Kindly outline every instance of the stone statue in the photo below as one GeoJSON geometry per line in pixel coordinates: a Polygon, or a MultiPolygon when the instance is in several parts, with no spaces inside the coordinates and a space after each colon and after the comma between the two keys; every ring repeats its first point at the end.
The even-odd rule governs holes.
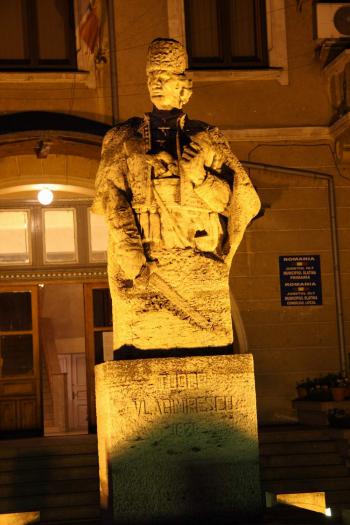
{"type": "Polygon", "coordinates": [[[233,339],[228,283],[228,274],[232,259],[248,224],[260,209],[260,201],[246,173],[217,128],[203,122],[191,120],[182,110],[192,94],[192,83],[186,72],[187,64],[186,51],[180,43],[171,39],[160,38],[153,41],[148,49],[147,68],[148,87],[153,107],[153,111],[142,117],[133,117],[110,130],[104,138],[101,163],[96,178],[96,196],[93,206],[93,212],[104,214],[109,226],[108,272],[113,308],[114,348],[118,350],[131,347],[141,350],[158,350],[229,347],[233,339]]]}

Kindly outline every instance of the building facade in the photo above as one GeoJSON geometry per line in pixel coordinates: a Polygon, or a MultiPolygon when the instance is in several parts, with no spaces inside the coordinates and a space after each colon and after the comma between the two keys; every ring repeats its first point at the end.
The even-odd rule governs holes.
{"type": "Polygon", "coordinates": [[[291,405],[297,380],[347,369],[350,332],[350,267],[349,72],[349,41],[342,21],[339,3],[289,0],[241,1],[185,0],[95,0],[56,1],[26,1],[0,6],[2,50],[0,56],[0,299],[4,315],[1,322],[0,427],[2,433],[38,431],[52,432],[93,430],[95,422],[93,365],[111,357],[111,322],[105,260],[105,231],[102,224],[89,212],[103,134],[115,123],[151,110],[146,83],[145,60],[148,43],[157,36],[176,38],[188,47],[195,94],[185,109],[191,117],[217,125],[223,131],[233,150],[246,167],[262,201],[262,212],[248,228],[232,265],[230,282],[236,338],[235,351],[249,351],[254,355],[259,419],[261,423],[293,422],[296,418],[291,405]],[[37,203],[36,194],[42,187],[54,190],[54,202],[46,207],[37,203]]]}

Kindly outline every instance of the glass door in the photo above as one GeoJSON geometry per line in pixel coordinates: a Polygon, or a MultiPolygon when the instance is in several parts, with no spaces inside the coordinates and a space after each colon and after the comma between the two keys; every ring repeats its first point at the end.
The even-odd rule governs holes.
{"type": "Polygon", "coordinates": [[[34,434],[41,433],[42,425],[41,418],[39,348],[38,325],[38,295],[36,286],[0,287],[0,438],[13,434],[29,433],[34,434]]]}

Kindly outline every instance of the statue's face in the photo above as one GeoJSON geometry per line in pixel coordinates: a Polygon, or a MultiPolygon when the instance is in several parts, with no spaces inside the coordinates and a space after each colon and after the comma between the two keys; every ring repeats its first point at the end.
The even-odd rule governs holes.
{"type": "Polygon", "coordinates": [[[155,107],[160,110],[170,110],[176,108],[181,109],[183,105],[187,102],[190,96],[191,92],[188,79],[183,75],[177,75],[168,71],[163,71],[152,71],[148,73],[148,89],[150,94],[150,98],[155,107]]]}

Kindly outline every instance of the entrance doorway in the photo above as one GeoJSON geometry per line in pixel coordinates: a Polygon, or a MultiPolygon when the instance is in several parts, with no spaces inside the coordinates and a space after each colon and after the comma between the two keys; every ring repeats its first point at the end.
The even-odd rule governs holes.
{"type": "Polygon", "coordinates": [[[9,437],[13,435],[40,434],[49,435],[82,434],[96,431],[96,422],[94,387],[94,365],[113,358],[112,343],[112,316],[111,301],[107,283],[82,283],[56,282],[0,287],[0,437],[9,437]]]}
{"type": "Polygon", "coordinates": [[[85,346],[85,329],[83,283],[57,283],[41,285],[40,290],[40,331],[43,389],[43,411],[44,435],[72,433],[88,433],[87,390],[85,346]]]}

